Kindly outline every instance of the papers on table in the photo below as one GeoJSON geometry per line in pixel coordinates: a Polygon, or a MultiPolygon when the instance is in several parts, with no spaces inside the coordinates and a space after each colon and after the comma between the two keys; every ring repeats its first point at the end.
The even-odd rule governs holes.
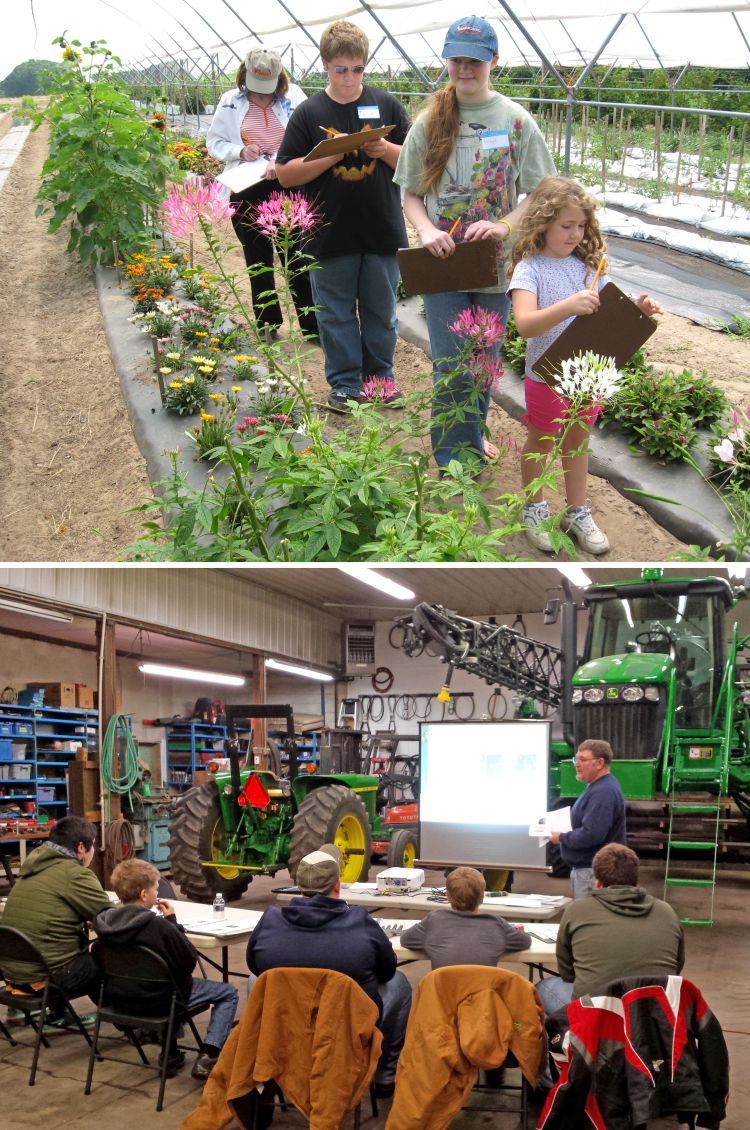
{"type": "Polygon", "coordinates": [[[269,158],[259,157],[255,161],[247,162],[242,162],[236,166],[221,173],[216,179],[220,183],[226,186],[232,192],[238,193],[261,181],[269,164],[269,158]]]}
{"type": "Polygon", "coordinates": [[[241,933],[247,933],[249,928],[247,924],[241,924],[229,922],[214,922],[209,920],[194,922],[182,922],[186,934],[203,934],[219,936],[241,933]]]}
{"type": "Polygon", "coordinates": [[[354,894],[374,894],[378,893],[378,888],[376,883],[358,882],[348,883],[350,884],[341,883],[342,890],[347,890],[354,894]]]}
{"type": "Polygon", "coordinates": [[[571,807],[567,807],[549,811],[539,818],[529,826],[529,835],[539,837],[542,844],[549,841],[550,834],[554,832],[564,833],[572,830],[571,817],[571,807]]]}

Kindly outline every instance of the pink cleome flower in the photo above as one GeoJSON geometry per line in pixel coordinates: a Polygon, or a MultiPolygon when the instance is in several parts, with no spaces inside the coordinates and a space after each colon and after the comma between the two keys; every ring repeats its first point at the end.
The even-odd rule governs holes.
{"type": "Polygon", "coordinates": [[[320,213],[302,194],[293,192],[287,194],[274,192],[254,209],[255,215],[253,222],[255,227],[272,239],[276,239],[293,233],[302,234],[311,231],[320,222],[320,213]]]}
{"type": "Polygon", "coordinates": [[[452,333],[464,339],[472,352],[476,352],[488,349],[502,341],[504,330],[503,324],[497,313],[472,305],[468,310],[463,310],[449,327],[452,333]]]}
{"type": "Polygon", "coordinates": [[[378,402],[386,402],[396,390],[395,382],[389,378],[370,376],[363,379],[362,388],[362,395],[366,400],[378,402]]]}
{"type": "Polygon", "coordinates": [[[177,240],[184,240],[200,231],[201,220],[213,227],[230,221],[234,211],[223,195],[221,186],[212,181],[200,177],[190,181],[172,185],[163,205],[165,226],[170,235],[177,240]]]}
{"type": "Polygon", "coordinates": [[[484,388],[488,389],[498,384],[504,375],[504,367],[501,359],[483,351],[475,356],[472,367],[477,378],[483,380],[484,388]]]}

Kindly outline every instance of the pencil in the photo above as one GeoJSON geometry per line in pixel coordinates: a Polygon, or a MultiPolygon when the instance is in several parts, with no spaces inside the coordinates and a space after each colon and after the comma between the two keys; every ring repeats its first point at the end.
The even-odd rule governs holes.
{"type": "Polygon", "coordinates": [[[449,236],[452,237],[454,232],[458,226],[460,222],[460,218],[457,218],[450,229],[448,233],[449,236]]]}
{"type": "Polygon", "coordinates": [[[598,280],[603,268],[606,261],[606,259],[603,255],[599,263],[592,283],[590,289],[592,292],[595,288],[598,280]]]}
{"type": "Polygon", "coordinates": [[[324,126],[320,126],[321,130],[327,134],[332,137],[338,136],[339,131],[324,126]]]}

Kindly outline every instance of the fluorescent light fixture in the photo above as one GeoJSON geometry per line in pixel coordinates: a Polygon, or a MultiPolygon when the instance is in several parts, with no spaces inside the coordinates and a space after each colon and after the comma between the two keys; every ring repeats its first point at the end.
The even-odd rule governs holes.
{"type": "Polygon", "coordinates": [[[567,578],[571,583],[577,587],[584,588],[592,584],[590,577],[584,571],[580,566],[573,564],[563,564],[557,566],[558,572],[567,578]]]}
{"type": "Polygon", "coordinates": [[[413,600],[415,596],[414,592],[399,584],[383,576],[371,567],[363,565],[345,565],[336,567],[348,575],[382,592],[401,600],[413,600]]]}
{"type": "Polygon", "coordinates": [[[725,567],[730,578],[733,579],[743,581],[746,573],[750,569],[750,565],[747,563],[737,562],[739,563],[728,563],[725,567]]]}
{"type": "Polygon", "coordinates": [[[265,659],[265,667],[272,670],[280,671],[313,679],[322,682],[329,682],[333,681],[333,676],[327,673],[316,671],[312,669],[271,659],[265,659]]]}
{"type": "Polygon", "coordinates": [[[143,663],[139,665],[139,670],[145,674],[149,674],[217,684],[222,684],[232,686],[243,686],[246,681],[244,677],[195,669],[188,669],[153,663],[143,663]]]}
{"type": "Polygon", "coordinates": [[[0,598],[0,609],[4,609],[15,612],[59,622],[72,623],[73,617],[70,613],[23,603],[24,602],[0,598]]]}
{"type": "Polygon", "coordinates": [[[631,608],[627,599],[623,599],[621,602],[623,606],[623,608],[628,624],[630,628],[634,628],[634,622],[632,616],[631,608]]]}

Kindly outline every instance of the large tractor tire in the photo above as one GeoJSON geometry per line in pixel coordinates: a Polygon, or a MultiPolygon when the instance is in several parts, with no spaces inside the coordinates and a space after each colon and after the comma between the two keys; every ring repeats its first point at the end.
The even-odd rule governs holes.
{"type": "Polygon", "coordinates": [[[348,883],[367,880],[371,855],[371,832],[365,805],[353,791],[343,785],[334,784],[314,789],[301,804],[295,817],[291,835],[288,868],[292,878],[296,879],[297,866],[303,857],[326,843],[334,843],[342,853],[341,881],[348,883]]]}
{"type": "Polygon", "coordinates": [[[387,867],[413,868],[418,854],[418,836],[415,830],[403,828],[396,831],[389,843],[386,861],[387,867]]]}
{"type": "Polygon", "coordinates": [[[241,897],[252,879],[249,874],[232,867],[218,869],[202,867],[200,862],[214,859],[218,856],[223,832],[223,822],[216,783],[212,780],[189,789],[179,800],[173,810],[170,828],[170,861],[175,882],[179,885],[183,898],[199,902],[212,903],[216,893],[221,893],[228,902],[241,897]]]}

